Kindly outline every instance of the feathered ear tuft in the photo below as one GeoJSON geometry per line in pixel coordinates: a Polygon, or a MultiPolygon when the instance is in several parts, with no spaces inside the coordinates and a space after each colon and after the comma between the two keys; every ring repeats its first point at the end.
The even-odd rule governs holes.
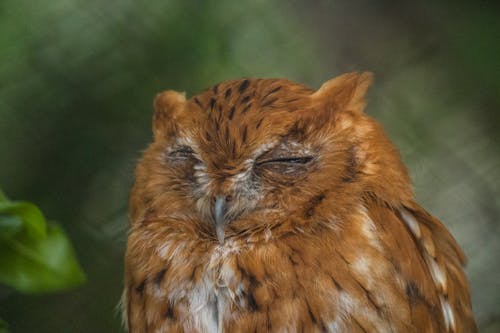
{"type": "Polygon", "coordinates": [[[324,103],[331,103],[336,110],[344,110],[359,113],[363,112],[366,103],[365,100],[365,96],[373,78],[373,74],[370,72],[364,72],[360,73],[356,72],[352,72],[338,76],[326,82],[311,96],[316,99],[322,99],[324,103]]]}
{"type": "Polygon", "coordinates": [[[186,100],[185,93],[181,93],[171,90],[158,93],[154,99],[153,132],[155,138],[159,138],[169,134],[174,128],[174,121],[177,117],[185,108],[186,100]]]}

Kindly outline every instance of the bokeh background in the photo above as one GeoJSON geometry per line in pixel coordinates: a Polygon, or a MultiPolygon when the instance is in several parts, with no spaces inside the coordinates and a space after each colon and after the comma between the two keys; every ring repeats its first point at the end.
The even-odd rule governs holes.
{"type": "Polygon", "coordinates": [[[120,316],[116,308],[122,288],[123,260],[127,226],[127,195],[133,180],[133,169],[141,151],[151,139],[150,125],[153,95],[160,90],[177,89],[191,95],[221,80],[248,76],[289,78],[316,88],[333,76],[352,70],[369,70],[375,72],[376,80],[370,92],[367,112],[380,121],[399,148],[412,176],[419,201],[449,227],[469,257],[467,272],[472,286],[474,310],[482,332],[500,332],[500,128],[500,6],[493,1],[446,2],[384,1],[231,1],[158,0],[148,1],[53,0],[49,1],[1,0],[0,5],[0,186],[13,199],[29,200],[37,204],[48,217],[61,223],[69,235],[88,277],[87,283],[74,291],[44,295],[22,295],[4,287],[0,293],[0,317],[8,321],[13,332],[121,332],[120,316]]]}

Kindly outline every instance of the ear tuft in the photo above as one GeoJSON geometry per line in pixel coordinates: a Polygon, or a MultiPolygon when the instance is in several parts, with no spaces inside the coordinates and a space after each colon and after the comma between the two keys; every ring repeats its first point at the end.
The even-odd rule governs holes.
{"type": "Polygon", "coordinates": [[[153,130],[155,137],[159,137],[167,131],[168,124],[175,120],[177,115],[181,113],[185,109],[186,100],[185,93],[180,93],[172,90],[168,90],[157,94],[154,100],[153,104],[154,108],[153,123],[153,130]]]}
{"type": "Polygon", "coordinates": [[[157,94],[153,102],[155,113],[166,113],[172,116],[179,107],[183,107],[186,101],[185,93],[181,93],[172,90],[168,90],[157,94]]]}
{"type": "Polygon", "coordinates": [[[365,106],[365,96],[370,85],[373,79],[373,74],[370,72],[364,72],[360,73],[356,72],[351,72],[338,76],[326,82],[313,94],[313,98],[317,98],[333,104],[336,109],[345,110],[356,112],[362,112],[365,106]]]}

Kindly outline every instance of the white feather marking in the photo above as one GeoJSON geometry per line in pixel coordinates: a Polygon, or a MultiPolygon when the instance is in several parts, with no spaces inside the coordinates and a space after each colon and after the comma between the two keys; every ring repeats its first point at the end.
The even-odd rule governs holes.
{"type": "Polygon", "coordinates": [[[328,331],[332,333],[341,332],[345,331],[345,324],[347,320],[348,314],[352,312],[355,308],[353,299],[345,291],[341,291],[338,296],[338,300],[336,304],[338,309],[335,319],[327,324],[328,331]]]}
{"type": "Polygon", "coordinates": [[[166,242],[162,244],[157,248],[157,252],[160,258],[165,259],[167,259],[167,253],[169,252],[171,245],[171,243],[167,241],[168,242],[166,242]]]}
{"type": "Polygon", "coordinates": [[[446,328],[448,331],[455,332],[456,328],[455,320],[453,311],[448,301],[442,296],[440,296],[441,307],[443,314],[446,328]]]}
{"type": "Polygon", "coordinates": [[[361,227],[361,232],[362,232],[373,247],[382,252],[383,250],[381,244],[380,244],[376,226],[372,219],[369,216],[365,207],[361,206],[359,210],[363,217],[361,227]]]}
{"type": "Polygon", "coordinates": [[[157,248],[157,252],[160,258],[170,261],[177,257],[179,253],[181,253],[184,249],[184,245],[182,242],[178,243],[176,243],[176,246],[172,248],[172,244],[170,241],[166,241],[157,248]]]}
{"type": "Polygon", "coordinates": [[[193,168],[195,171],[199,171],[206,172],[207,168],[205,164],[195,164],[193,167],[193,168]]]}
{"type": "Polygon", "coordinates": [[[152,291],[150,291],[151,296],[155,298],[162,299],[166,298],[165,297],[165,289],[161,288],[158,284],[154,283],[153,286],[152,291]]]}
{"type": "Polygon", "coordinates": [[[347,293],[342,290],[339,294],[337,305],[338,309],[336,318],[328,324],[329,332],[334,333],[347,331],[346,326],[351,319],[350,316],[354,317],[363,318],[374,326],[376,332],[393,332],[390,322],[388,322],[375,310],[366,308],[357,298],[352,297],[347,293]]]}
{"type": "Polygon", "coordinates": [[[238,173],[232,177],[232,182],[235,183],[247,180],[252,170],[251,168],[245,168],[243,172],[238,173]]]}
{"type": "Polygon", "coordinates": [[[182,133],[181,136],[177,137],[176,141],[177,145],[182,146],[187,146],[193,148],[193,150],[194,150],[199,147],[196,145],[194,140],[188,135],[185,134],[187,133],[182,133]]]}
{"type": "Polygon", "coordinates": [[[450,304],[444,295],[447,293],[447,279],[446,272],[435,259],[435,251],[434,244],[431,239],[421,239],[422,234],[418,222],[411,212],[410,212],[405,209],[400,209],[400,213],[403,220],[410,230],[415,236],[425,250],[423,251],[423,255],[435,284],[441,294],[439,297],[440,299],[441,309],[445,323],[446,329],[449,332],[455,332],[455,320],[453,310],[450,304]]]}
{"type": "Polygon", "coordinates": [[[124,327],[128,332],[129,327],[128,326],[128,320],[127,305],[129,301],[128,296],[128,288],[124,288],[124,290],[121,297],[116,309],[121,310],[122,316],[122,327],[124,327]]]}
{"type": "Polygon", "coordinates": [[[195,326],[197,330],[205,332],[221,332],[220,328],[218,324],[218,319],[216,315],[218,312],[216,297],[213,284],[207,276],[188,294],[189,307],[189,311],[191,315],[195,326]]]}
{"type": "Polygon", "coordinates": [[[254,151],[252,155],[252,158],[248,160],[251,164],[249,165],[253,164],[254,160],[265,152],[269,150],[274,147],[277,143],[277,141],[273,141],[268,143],[260,145],[259,148],[254,151]]]}
{"type": "Polygon", "coordinates": [[[332,332],[333,333],[338,332],[342,332],[343,326],[344,328],[343,321],[340,321],[338,317],[336,319],[332,321],[327,324],[328,332],[332,332]]]}
{"type": "Polygon", "coordinates": [[[196,181],[200,186],[200,189],[199,189],[201,193],[206,193],[206,192],[209,188],[211,183],[211,179],[207,173],[204,167],[202,168],[200,167],[199,169],[195,169],[194,174],[196,181]]]}
{"type": "Polygon", "coordinates": [[[399,211],[403,220],[410,230],[418,240],[421,238],[421,231],[418,223],[413,215],[405,209],[400,209],[399,211]]]}
{"type": "MultiPolygon", "coordinates": [[[[237,301],[237,295],[244,295],[244,284],[236,284],[235,273],[229,262],[231,255],[237,254],[240,250],[239,245],[230,239],[227,242],[214,248],[202,279],[192,290],[188,292],[189,309],[191,320],[194,324],[196,330],[203,332],[222,332],[223,327],[222,323],[227,317],[232,315],[229,309],[231,304],[237,301]]],[[[186,324],[184,328],[188,331],[186,324]]]]}
{"type": "Polygon", "coordinates": [[[363,256],[358,256],[351,264],[352,268],[357,272],[363,275],[373,273],[372,268],[371,261],[367,259],[367,258],[363,256]]]}
{"type": "Polygon", "coordinates": [[[271,238],[272,240],[273,235],[272,237],[272,231],[269,229],[265,229],[264,233],[265,241],[268,242],[271,238]]]}
{"type": "Polygon", "coordinates": [[[227,288],[235,278],[235,275],[233,270],[227,262],[226,262],[222,264],[222,265],[219,272],[219,276],[217,280],[217,287],[220,288],[227,288]]]}
{"type": "Polygon", "coordinates": [[[430,258],[427,261],[429,265],[431,274],[434,281],[438,286],[440,288],[441,288],[442,293],[446,291],[446,275],[445,271],[443,271],[439,265],[434,259],[430,258]]]}
{"type": "Polygon", "coordinates": [[[218,244],[215,248],[210,260],[211,265],[215,263],[218,263],[223,261],[227,259],[227,257],[231,254],[236,254],[240,252],[240,248],[238,244],[233,240],[229,240],[223,244],[218,244]]]}

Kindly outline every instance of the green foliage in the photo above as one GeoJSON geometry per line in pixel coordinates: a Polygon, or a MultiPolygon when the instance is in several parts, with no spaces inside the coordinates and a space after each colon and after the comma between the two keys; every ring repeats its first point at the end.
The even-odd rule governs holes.
{"type": "MultiPolygon", "coordinates": [[[[26,293],[35,293],[65,290],[85,282],[85,276],[75,256],[70,242],[60,227],[52,223],[47,223],[41,211],[33,204],[25,202],[10,201],[0,190],[0,283],[14,288],[19,291],[26,293]]],[[[0,322],[0,332],[2,332],[2,326],[0,322]]]]}
{"type": "MultiPolygon", "coordinates": [[[[125,205],[132,180],[134,162],[151,137],[151,104],[155,93],[167,89],[186,91],[189,96],[221,80],[245,77],[285,77],[315,88],[334,75],[353,70],[375,71],[375,83],[370,91],[367,112],[381,122],[401,151],[415,182],[417,195],[426,208],[446,222],[469,256],[469,277],[472,283],[475,313],[483,320],[497,317],[499,307],[498,259],[490,253],[498,253],[498,217],[500,213],[500,156],[497,152],[500,145],[500,119],[499,12],[492,2],[438,1],[416,2],[374,1],[317,1],[312,7],[309,1],[208,1],[184,0],[122,1],[118,2],[65,0],[46,1],[4,0],[0,2],[0,184],[20,197],[29,197],[49,211],[56,212],[74,243],[86,250],[79,253],[79,261],[85,265],[89,281],[84,288],[50,297],[25,297],[0,294],[0,317],[8,318],[13,332],[121,332],[120,318],[112,314],[123,287],[123,256],[128,225],[125,205]]],[[[37,234],[37,225],[25,225],[19,214],[2,214],[0,235],[19,238],[18,232],[37,234]]]]}
{"type": "Polygon", "coordinates": [[[8,327],[7,323],[0,318],[0,333],[8,333],[9,331],[8,332],[8,327]]]}

